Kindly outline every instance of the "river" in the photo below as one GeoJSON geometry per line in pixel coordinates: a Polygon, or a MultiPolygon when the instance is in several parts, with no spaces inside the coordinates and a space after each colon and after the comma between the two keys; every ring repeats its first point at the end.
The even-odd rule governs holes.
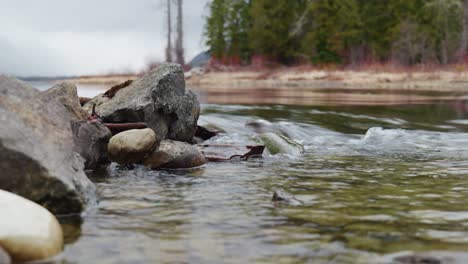
{"type": "Polygon", "coordinates": [[[456,263],[468,263],[468,254],[451,252],[468,252],[468,113],[465,101],[413,105],[308,107],[304,106],[233,105],[203,104],[200,124],[216,126],[228,132],[209,141],[213,143],[255,144],[255,132],[245,125],[253,121],[261,124],[265,129],[282,133],[304,145],[307,153],[299,156],[269,155],[257,160],[210,163],[202,168],[189,171],[150,171],[140,167],[130,171],[117,169],[113,164],[105,173],[92,176],[97,185],[99,202],[96,206],[89,208],[81,219],[61,219],[65,232],[66,246],[63,256],[65,263],[358,263],[378,263],[391,262],[392,257],[407,252],[450,252],[436,254],[454,256],[456,263]],[[278,203],[271,200],[274,190],[293,198],[291,203],[278,203]]]}

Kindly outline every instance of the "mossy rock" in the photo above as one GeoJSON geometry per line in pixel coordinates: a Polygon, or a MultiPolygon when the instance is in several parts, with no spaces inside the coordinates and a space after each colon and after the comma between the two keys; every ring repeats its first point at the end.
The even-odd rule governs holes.
{"type": "Polygon", "coordinates": [[[264,133],[259,135],[259,139],[265,146],[269,152],[273,155],[282,154],[299,155],[304,153],[304,147],[300,144],[284,136],[274,133],[264,133]]]}

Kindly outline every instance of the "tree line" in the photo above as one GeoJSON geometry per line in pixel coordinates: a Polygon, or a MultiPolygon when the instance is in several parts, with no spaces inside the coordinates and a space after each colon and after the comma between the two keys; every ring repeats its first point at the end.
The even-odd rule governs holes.
{"type": "Polygon", "coordinates": [[[213,0],[208,4],[209,12],[205,22],[205,33],[206,43],[214,58],[224,63],[249,64],[257,58],[284,64],[294,64],[308,62],[319,64],[354,64],[380,62],[394,62],[406,65],[427,63],[448,64],[466,59],[468,44],[468,0],[213,0]]]}

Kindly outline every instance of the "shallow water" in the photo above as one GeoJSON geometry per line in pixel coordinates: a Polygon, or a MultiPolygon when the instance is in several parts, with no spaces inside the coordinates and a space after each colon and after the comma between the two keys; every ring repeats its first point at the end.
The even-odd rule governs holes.
{"type": "MultiPolygon", "coordinates": [[[[420,252],[439,251],[468,252],[468,114],[455,104],[382,107],[321,107],[204,105],[200,124],[214,125],[228,132],[209,141],[215,143],[254,144],[255,132],[245,125],[254,120],[262,124],[263,130],[281,133],[305,145],[307,154],[299,156],[266,156],[262,159],[239,162],[211,163],[200,169],[190,171],[166,172],[149,171],[141,168],[131,171],[118,170],[114,165],[105,173],[94,176],[98,189],[99,204],[86,212],[80,224],[63,218],[67,244],[63,257],[66,263],[354,263],[379,263],[389,260],[388,254],[411,251],[420,252]],[[275,190],[294,197],[291,203],[273,203],[270,198],[275,190]]],[[[458,261],[463,264],[468,258],[462,253],[458,261]]]]}

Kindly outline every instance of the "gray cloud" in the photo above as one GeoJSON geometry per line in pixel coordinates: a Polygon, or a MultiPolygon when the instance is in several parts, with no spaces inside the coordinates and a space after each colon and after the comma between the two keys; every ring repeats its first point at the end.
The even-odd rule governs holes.
{"type": "MultiPolygon", "coordinates": [[[[52,0],[43,1],[27,0],[0,0],[0,23],[2,27],[0,34],[0,73],[23,75],[67,75],[115,72],[129,70],[136,71],[142,69],[149,59],[164,60],[165,37],[164,6],[161,0],[86,0],[74,1],[52,0]]],[[[187,61],[205,48],[202,41],[203,18],[206,12],[206,4],[208,0],[186,0],[184,4],[185,45],[187,61]]]]}

